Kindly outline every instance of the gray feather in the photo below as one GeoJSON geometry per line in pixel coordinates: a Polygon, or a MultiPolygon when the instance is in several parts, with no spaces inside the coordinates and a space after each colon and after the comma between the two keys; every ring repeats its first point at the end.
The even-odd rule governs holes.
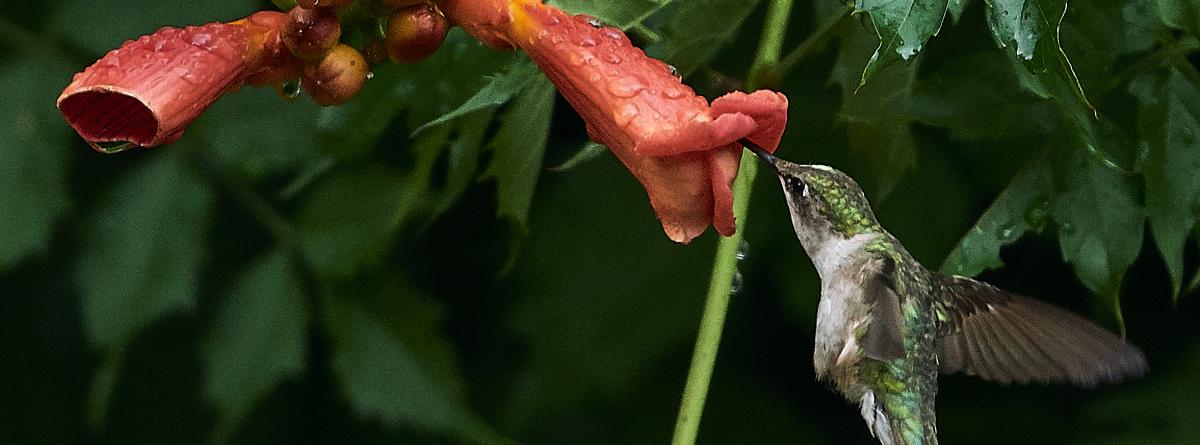
{"type": "Polygon", "coordinates": [[[1086,387],[1119,381],[1144,374],[1148,368],[1143,353],[1118,336],[1073,313],[1049,304],[1010,293],[978,281],[962,277],[937,276],[949,311],[948,320],[940,331],[939,348],[940,366],[944,373],[963,372],[989,380],[1006,383],[1051,382],[1066,382],[1086,387]]]}

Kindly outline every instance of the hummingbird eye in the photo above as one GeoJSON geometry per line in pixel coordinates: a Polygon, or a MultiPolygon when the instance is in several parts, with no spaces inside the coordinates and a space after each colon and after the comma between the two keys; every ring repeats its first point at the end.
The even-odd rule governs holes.
{"type": "Polygon", "coordinates": [[[793,177],[788,177],[786,181],[790,192],[794,196],[798,196],[805,199],[809,198],[810,193],[808,184],[799,178],[793,177]]]}

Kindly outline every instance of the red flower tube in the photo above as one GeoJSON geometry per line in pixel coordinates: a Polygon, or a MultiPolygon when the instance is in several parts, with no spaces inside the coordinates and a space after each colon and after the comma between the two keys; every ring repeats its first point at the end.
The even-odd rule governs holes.
{"type": "Polygon", "coordinates": [[[58,98],[57,105],[70,125],[96,150],[109,153],[133,147],[151,147],[176,141],[189,124],[222,95],[246,83],[261,84],[275,83],[297,75],[301,65],[280,42],[280,32],[287,21],[286,13],[260,12],[230,24],[215,23],[194,27],[161,29],[154,33],[126,43],[109,53],[75,77],[58,98]]]}
{"type": "Polygon", "coordinates": [[[668,237],[685,244],[701,234],[711,223],[723,236],[735,233],[732,188],[742,153],[740,139],[744,138],[774,152],[786,127],[787,97],[777,92],[731,93],[710,103],[683,83],[671,66],[643,54],[619,29],[603,26],[594,17],[573,16],[534,0],[444,0],[440,3],[450,20],[493,47],[518,47],[526,51],[586,122],[590,138],[607,146],[643,185],[668,237]]]}

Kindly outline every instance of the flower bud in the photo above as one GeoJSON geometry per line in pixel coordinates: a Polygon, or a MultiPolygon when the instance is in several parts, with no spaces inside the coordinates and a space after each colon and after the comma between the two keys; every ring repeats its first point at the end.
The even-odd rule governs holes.
{"type": "Polygon", "coordinates": [[[298,0],[297,3],[299,7],[306,9],[325,9],[336,10],[349,5],[354,0],[298,0]]]}
{"type": "Polygon", "coordinates": [[[349,45],[339,44],[332,49],[319,61],[310,62],[305,67],[302,79],[303,88],[313,98],[315,102],[323,106],[339,105],[349,101],[361,90],[369,74],[368,64],[363,55],[349,45]]]}
{"type": "Polygon", "coordinates": [[[364,44],[363,55],[371,66],[376,66],[389,60],[389,57],[386,42],[381,39],[371,39],[364,44]]]}
{"type": "Polygon", "coordinates": [[[389,56],[398,63],[412,63],[425,59],[434,53],[444,42],[448,29],[448,22],[442,13],[430,2],[397,10],[390,17],[387,29],[387,45],[389,56]]]}
{"type": "Polygon", "coordinates": [[[333,11],[324,9],[306,9],[298,7],[292,9],[282,37],[286,45],[296,57],[305,60],[312,60],[321,58],[324,54],[338,44],[341,34],[341,26],[337,16],[333,11]]]}
{"type": "Polygon", "coordinates": [[[382,5],[389,8],[396,9],[417,5],[428,3],[431,1],[429,0],[381,0],[382,5]]]}

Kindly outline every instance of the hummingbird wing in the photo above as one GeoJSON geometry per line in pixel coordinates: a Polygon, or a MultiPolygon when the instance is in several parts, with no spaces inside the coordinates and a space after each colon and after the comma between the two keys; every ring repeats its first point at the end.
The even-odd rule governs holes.
{"type": "Polygon", "coordinates": [[[942,373],[960,372],[1003,383],[1054,382],[1068,382],[1078,386],[1090,387],[1100,383],[1115,382],[1146,373],[1147,365],[1142,352],[1118,336],[1075,314],[1050,304],[1011,293],[966,277],[936,275],[943,301],[948,303],[938,309],[943,324],[939,332],[938,354],[942,373]]]}
{"type": "Polygon", "coordinates": [[[865,264],[862,271],[863,300],[871,310],[870,323],[864,336],[862,348],[867,356],[874,359],[885,361],[905,356],[905,352],[901,327],[901,310],[899,296],[895,289],[896,277],[896,263],[891,257],[882,257],[865,264]]]}

